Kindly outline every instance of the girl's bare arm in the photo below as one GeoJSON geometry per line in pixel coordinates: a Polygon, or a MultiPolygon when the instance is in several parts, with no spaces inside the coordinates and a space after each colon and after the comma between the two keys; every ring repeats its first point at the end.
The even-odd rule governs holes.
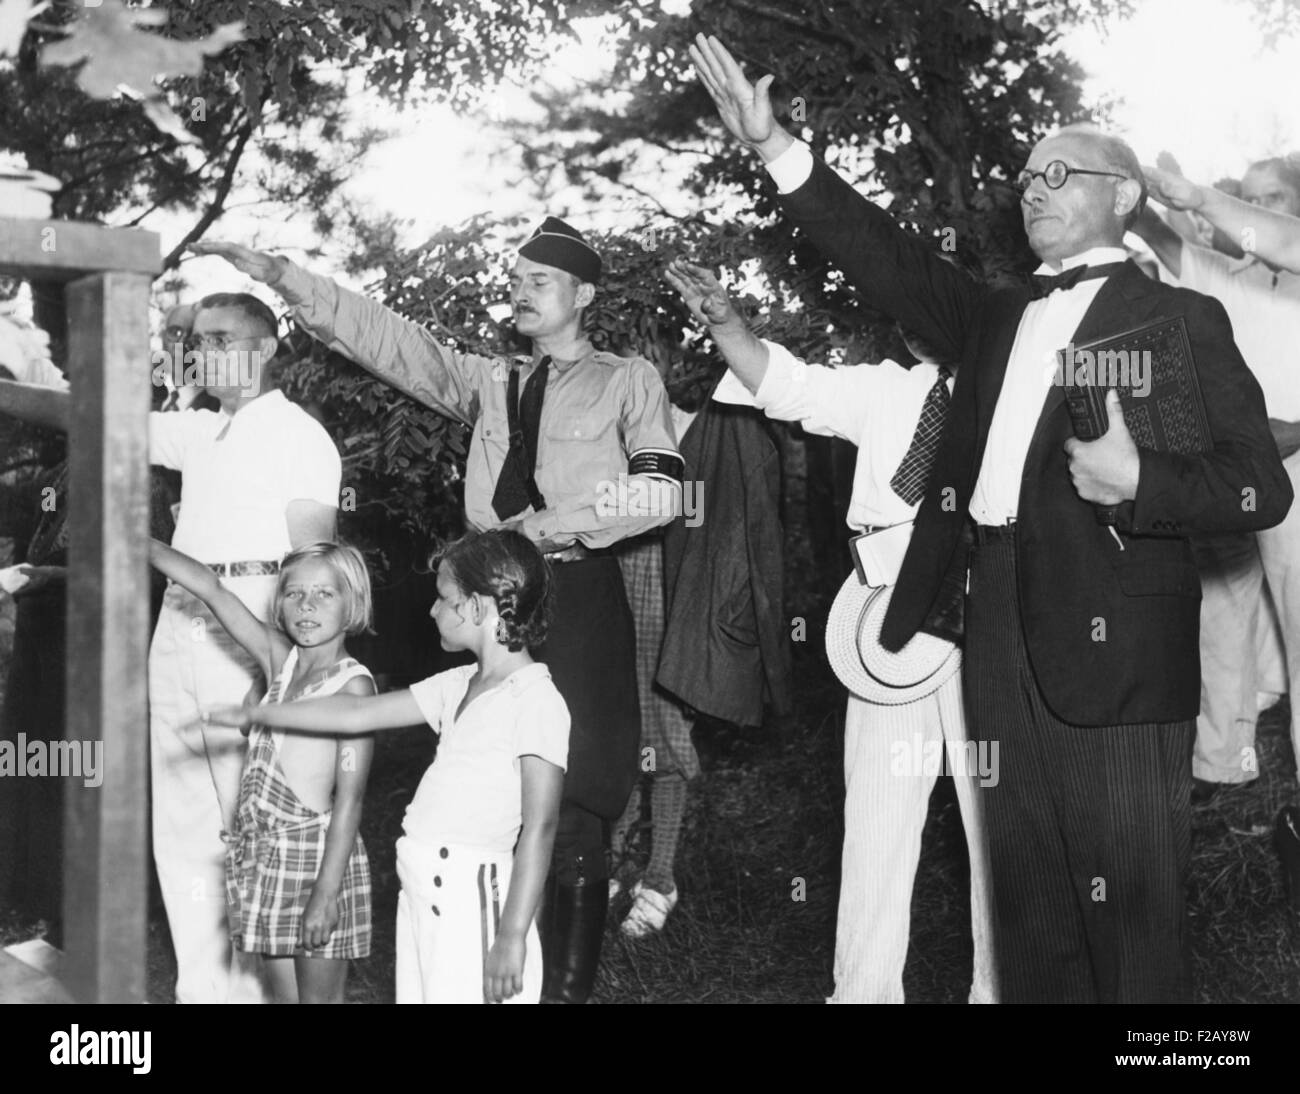
{"type": "MultiPolygon", "coordinates": [[[[322,863],[304,914],[301,942],[307,948],[317,948],[325,945],[336,927],[339,918],[337,900],[361,820],[364,795],[373,753],[373,739],[365,736],[338,742],[332,812],[322,863]]],[[[364,676],[349,680],[339,694],[365,698],[375,695],[373,682],[364,676]]]]}
{"type": "Polygon", "coordinates": [[[257,661],[267,679],[272,679],[291,646],[289,639],[274,626],[261,621],[231,592],[222,585],[214,572],[191,557],[153,538],[150,542],[150,562],[155,568],[205,603],[228,633],[257,661]]]}
{"type": "Polygon", "coordinates": [[[205,712],[205,719],[212,723],[240,728],[253,723],[283,729],[346,736],[424,724],[424,716],[409,689],[370,696],[345,694],[263,706],[250,705],[217,707],[205,712]]]}
{"type": "Polygon", "coordinates": [[[488,1001],[500,1001],[523,991],[523,972],[526,935],[535,915],[549,869],[564,781],[564,770],[534,754],[520,757],[523,824],[516,848],[509,890],[496,939],[485,966],[484,991],[488,1001]]]}

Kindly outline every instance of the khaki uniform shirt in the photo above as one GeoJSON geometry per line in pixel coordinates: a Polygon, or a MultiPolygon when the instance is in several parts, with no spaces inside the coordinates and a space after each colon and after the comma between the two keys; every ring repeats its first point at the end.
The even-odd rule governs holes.
{"type": "MultiPolygon", "coordinates": [[[[531,539],[602,548],[670,522],[680,506],[680,459],[665,388],[655,367],[642,358],[623,358],[589,348],[577,361],[552,361],[542,404],[535,477],[546,506],[540,513],[526,507],[520,528],[531,539]]],[[[320,340],[426,406],[474,427],[467,459],[465,502],[467,522],[478,531],[502,524],[492,506],[492,495],[509,446],[506,393],[510,367],[521,367],[520,392],[536,362],[461,353],[441,343],[433,333],[375,301],[346,289],[288,262],[274,288],[291,306],[296,320],[320,340]]]]}

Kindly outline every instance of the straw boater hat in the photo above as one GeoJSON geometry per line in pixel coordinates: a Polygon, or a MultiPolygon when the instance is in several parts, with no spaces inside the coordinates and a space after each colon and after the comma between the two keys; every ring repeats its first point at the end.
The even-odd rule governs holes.
{"type": "Polygon", "coordinates": [[[838,678],[851,693],[867,701],[889,705],[906,703],[933,693],[956,672],[961,662],[961,651],[951,642],[919,631],[898,653],[892,653],[882,647],[878,636],[893,593],[893,585],[870,586],[862,582],[856,572],[849,575],[835,599],[827,621],[826,642],[828,658],[838,678]]]}

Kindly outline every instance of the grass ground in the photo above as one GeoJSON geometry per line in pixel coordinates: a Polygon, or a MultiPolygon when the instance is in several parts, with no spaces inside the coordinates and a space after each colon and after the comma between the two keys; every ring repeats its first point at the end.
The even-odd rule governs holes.
{"type": "MultiPolygon", "coordinates": [[[[753,733],[713,726],[696,733],[705,771],[693,788],[677,869],[681,900],[662,935],[635,944],[624,940],[610,923],[595,995],[597,1003],[672,1002],[819,1002],[830,994],[839,849],[842,834],[841,693],[811,650],[797,663],[797,709],[787,724],[753,733]]],[[[1193,868],[1189,892],[1197,997],[1202,1002],[1300,1002],[1300,917],[1288,912],[1271,840],[1273,817],[1296,787],[1283,704],[1264,715],[1259,728],[1260,778],[1249,787],[1223,792],[1193,812],[1193,868]]],[[[970,983],[968,877],[960,819],[949,779],[940,779],[931,800],[912,908],[912,940],[903,980],[911,1002],[963,1002],[970,983]]],[[[353,967],[348,999],[359,1003],[392,1001],[393,929],[397,888],[392,852],[404,809],[431,755],[431,736],[416,729],[390,735],[380,744],[368,797],[364,833],[371,855],[376,894],[374,955],[353,967]]],[[[149,999],[169,1002],[174,971],[164,917],[155,910],[149,933],[149,999]]],[[[5,943],[40,933],[43,925],[9,917],[0,922],[0,940],[5,943]]],[[[613,907],[626,911],[625,895],[613,907]]]]}

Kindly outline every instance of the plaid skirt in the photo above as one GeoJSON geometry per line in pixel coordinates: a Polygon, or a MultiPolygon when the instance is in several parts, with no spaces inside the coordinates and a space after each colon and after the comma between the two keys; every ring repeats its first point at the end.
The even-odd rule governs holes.
{"type": "Polygon", "coordinates": [[[616,550],[635,627],[637,688],[641,714],[641,749],[652,748],[654,773],[677,773],[688,780],[700,774],[700,764],[691,737],[692,722],[680,704],[654,682],[658,667],[666,626],[666,608],[663,566],[662,538],[642,536],[618,545],[616,550]]]}
{"type": "MultiPolygon", "coordinates": [[[[325,854],[331,813],[317,813],[303,804],[281,775],[271,732],[256,726],[252,732],[241,790],[236,831],[227,837],[226,876],[227,905],[232,942],[238,950],[270,956],[289,956],[306,953],[301,944],[302,921],[325,854]]],[[[339,920],[326,946],[309,951],[312,957],[355,960],[369,955],[371,940],[371,888],[368,858],[359,833],[344,873],[337,900],[339,920]]]]}

